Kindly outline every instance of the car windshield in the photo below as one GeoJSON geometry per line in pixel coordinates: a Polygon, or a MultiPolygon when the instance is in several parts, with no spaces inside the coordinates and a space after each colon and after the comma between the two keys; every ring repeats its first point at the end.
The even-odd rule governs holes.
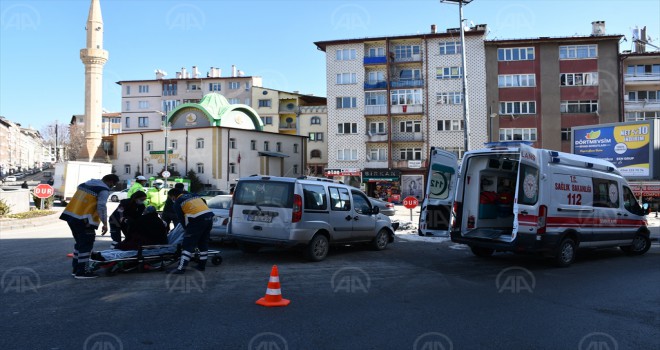
{"type": "Polygon", "coordinates": [[[207,204],[209,208],[214,209],[229,209],[231,205],[231,200],[233,199],[229,196],[217,196],[207,201],[207,204]]]}
{"type": "Polygon", "coordinates": [[[234,204],[241,205],[254,205],[268,207],[276,207],[291,208],[293,205],[293,183],[269,181],[244,181],[238,183],[234,196],[234,204]]]}

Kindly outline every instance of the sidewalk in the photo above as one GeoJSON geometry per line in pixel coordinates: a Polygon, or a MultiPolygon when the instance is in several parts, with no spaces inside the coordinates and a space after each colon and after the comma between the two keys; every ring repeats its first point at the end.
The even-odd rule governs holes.
{"type": "Polygon", "coordinates": [[[5,231],[34,227],[45,225],[51,223],[56,220],[59,220],[59,217],[64,209],[65,208],[61,206],[57,206],[50,209],[48,209],[56,212],[50,215],[26,219],[4,218],[0,219],[0,234],[5,231]]]}

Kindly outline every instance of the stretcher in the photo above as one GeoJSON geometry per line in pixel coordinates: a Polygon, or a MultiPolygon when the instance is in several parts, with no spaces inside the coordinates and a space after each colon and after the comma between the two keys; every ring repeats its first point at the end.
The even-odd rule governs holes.
{"type": "MultiPolygon", "coordinates": [[[[163,271],[166,267],[179,262],[181,257],[183,239],[185,231],[179,223],[168,235],[168,244],[158,245],[150,245],[140,246],[138,250],[125,250],[111,249],[92,253],[90,259],[90,266],[93,271],[104,269],[106,275],[111,276],[117,273],[135,271],[142,272],[152,270],[156,270],[163,271]]],[[[223,262],[219,250],[208,250],[208,260],[214,265],[219,265],[223,262]]],[[[199,252],[196,250],[193,254],[191,262],[199,263],[199,252]]]]}

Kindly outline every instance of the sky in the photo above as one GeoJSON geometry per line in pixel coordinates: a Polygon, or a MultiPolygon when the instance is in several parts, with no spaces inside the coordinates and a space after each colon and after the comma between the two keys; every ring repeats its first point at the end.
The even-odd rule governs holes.
{"type": "MultiPolygon", "coordinates": [[[[171,79],[184,66],[189,72],[195,64],[204,77],[210,67],[221,67],[223,76],[229,76],[233,64],[247,75],[262,76],[264,87],[326,96],[325,54],[314,46],[315,41],[424,33],[429,32],[431,24],[436,24],[439,31],[459,27],[458,6],[434,0],[337,1],[333,0],[214,0],[192,1],[138,0],[101,0],[104,28],[104,49],[109,50],[109,60],[104,67],[103,106],[107,111],[121,111],[120,80],[155,79],[155,69],[165,70],[171,79]]],[[[85,45],[86,35],[85,28],[90,0],[0,1],[0,115],[37,130],[56,121],[68,124],[73,114],[84,114],[84,67],[79,58],[79,52],[85,45]]],[[[464,8],[464,17],[468,23],[488,24],[488,39],[499,39],[552,36],[590,35],[592,20],[606,20],[606,34],[624,34],[629,41],[620,43],[623,51],[631,48],[631,29],[636,26],[646,26],[653,45],[660,46],[660,0],[475,0],[464,8]]]]}

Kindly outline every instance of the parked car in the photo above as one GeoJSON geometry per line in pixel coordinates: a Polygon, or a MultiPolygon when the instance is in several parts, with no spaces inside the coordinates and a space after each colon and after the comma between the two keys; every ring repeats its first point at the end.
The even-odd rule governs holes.
{"type": "Polygon", "coordinates": [[[17,181],[17,177],[13,175],[8,175],[10,176],[6,176],[4,179],[5,182],[13,182],[17,181]]]}
{"type": "Polygon", "coordinates": [[[208,206],[214,214],[213,225],[210,235],[211,239],[223,241],[228,239],[227,234],[227,229],[229,221],[229,211],[232,201],[232,195],[217,195],[206,202],[208,206]]]}
{"type": "Polygon", "coordinates": [[[19,173],[15,173],[14,175],[16,179],[20,179],[24,177],[25,175],[24,173],[20,172],[19,173]]]}
{"type": "Polygon", "coordinates": [[[397,213],[395,209],[394,204],[376,198],[370,197],[369,196],[370,203],[371,201],[372,206],[377,206],[379,209],[381,214],[383,214],[389,216],[393,216],[397,213]]]}
{"type": "Polygon", "coordinates": [[[113,192],[111,192],[109,196],[109,200],[113,202],[118,202],[122,200],[127,198],[127,195],[128,189],[124,189],[124,190],[113,192]]]}
{"type": "Polygon", "coordinates": [[[201,197],[207,201],[219,195],[230,195],[229,191],[223,190],[214,189],[210,190],[205,190],[197,193],[197,195],[201,197]]]}

